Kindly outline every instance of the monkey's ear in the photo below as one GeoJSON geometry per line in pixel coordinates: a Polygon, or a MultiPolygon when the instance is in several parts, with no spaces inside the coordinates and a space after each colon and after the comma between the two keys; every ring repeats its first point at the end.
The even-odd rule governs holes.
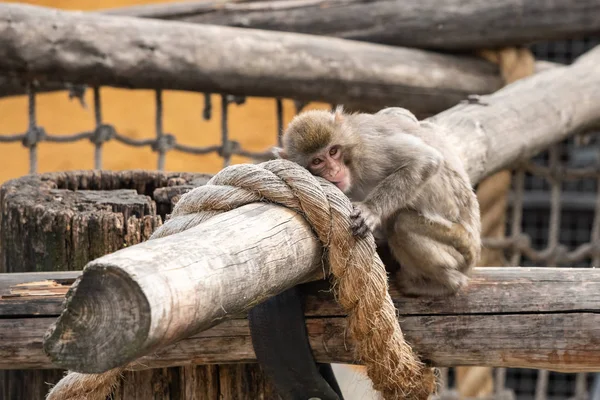
{"type": "Polygon", "coordinates": [[[279,147],[274,146],[274,147],[271,148],[271,152],[276,158],[283,159],[287,159],[288,157],[288,156],[284,149],[279,147]]]}
{"type": "Polygon", "coordinates": [[[337,105],[335,110],[334,113],[334,121],[335,123],[339,123],[343,122],[344,118],[344,112],[343,105],[337,105]]]}

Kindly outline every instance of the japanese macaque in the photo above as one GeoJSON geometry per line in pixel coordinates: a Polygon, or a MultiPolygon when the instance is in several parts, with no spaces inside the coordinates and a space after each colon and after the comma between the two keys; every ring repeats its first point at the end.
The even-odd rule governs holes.
{"type": "Polygon", "coordinates": [[[333,183],[353,201],[355,209],[352,215],[354,235],[362,236],[372,231],[379,245],[387,245],[393,257],[401,265],[396,275],[398,286],[405,295],[443,296],[455,293],[467,283],[469,272],[479,259],[481,246],[479,205],[465,169],[450,139],[439,133],[439,128],[430,122],[418,121],[412,113],[402,108],[386,108],[374,114],[347,114],[339,106],[335,111],[313,110],[299,114],[290,123],[282,138],[283,148],[274,148],[274,153],[279,157],[291,160],[333,183]]]}

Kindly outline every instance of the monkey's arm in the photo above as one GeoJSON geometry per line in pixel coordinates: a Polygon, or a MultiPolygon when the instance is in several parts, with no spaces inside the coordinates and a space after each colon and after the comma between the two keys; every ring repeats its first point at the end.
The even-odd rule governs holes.
{"type": "Polygon", "coordinates": [[[390,139],[388,151],[395,155],[394,162],[398,167],[389,175],[380,181],[366,197],[364,201],[356,205],[356,210],[354,215],[359,214],[369,228],[374,229],[386,218],[396,211],[406,206],[416,195],[421,187],[433,176],[439,171],[444,160],[442,155],[438,150],[427,144],[417,137],[407,134],[400,134],[390,139]]]}

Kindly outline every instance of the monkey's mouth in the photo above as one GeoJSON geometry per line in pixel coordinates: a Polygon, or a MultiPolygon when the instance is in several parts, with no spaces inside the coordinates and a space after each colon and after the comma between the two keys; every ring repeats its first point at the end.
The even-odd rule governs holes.
{"type": "Polygon", "coordinates": [[[340,181],[336,182],[335,181],[331,181],[331,183],[335,184],[340,190],[344,191],[347,185],[346,185],[344,181],[340,181]]]}

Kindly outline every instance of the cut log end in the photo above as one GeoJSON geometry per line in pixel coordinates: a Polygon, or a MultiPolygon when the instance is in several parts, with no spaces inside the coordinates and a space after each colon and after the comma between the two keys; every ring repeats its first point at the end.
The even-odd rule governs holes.
{"type": "Polygon", "coordinates": [[[85,270],[75,283],[67,295],[65,309],[54,325],[46,332],[44,339],[44,351],[57,366],[75,370],[85,373],[100,373],[128,362],[135,358],[137,350],[147,337],[150,329],[151,315],[150,305],[134,278],[130,276],[120,269],[110,265],[94,264],[85,270]]]}

